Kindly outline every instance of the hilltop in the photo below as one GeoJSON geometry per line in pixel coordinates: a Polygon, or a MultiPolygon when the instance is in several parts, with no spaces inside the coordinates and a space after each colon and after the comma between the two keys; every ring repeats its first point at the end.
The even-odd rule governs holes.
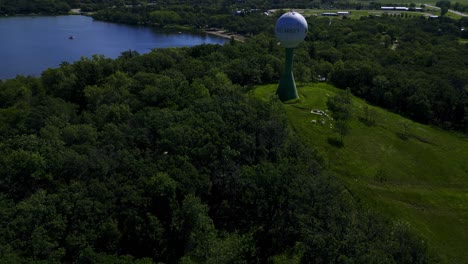
{"type": "MultiPolygon", "coordinates": [[[[359,98],[353,97],[353,115],[350,133],[344,139],[344,144],[341,148],[329,144],[339,137],[332,129],[333,121],[324,115],[314,114],[311,110],[322,110],[325,114],[327,98],[334,95],[339,90],[331,85],[320,83],[307,85],[297,88],[301,98],[295,102],[284,105],[290,124],[306,145],[319,151],[325,157],[328,168],[345,181],[350,191],[369,207],[382,213],[395,221],[402,221],[406,223],[428,243],[433,262],[452,263],[468,263],[468,254],[465,249],[468,242],[468,164],[468,141],[459,135],[417,123],[385,110],[368,104],[359,98]],[[366,115],[376,123],[372,125],[361,122],[366,115]]],[[[254,92],[258,97],[267,98],[274,95],[276,85],[259,86],[254,92]]]]}

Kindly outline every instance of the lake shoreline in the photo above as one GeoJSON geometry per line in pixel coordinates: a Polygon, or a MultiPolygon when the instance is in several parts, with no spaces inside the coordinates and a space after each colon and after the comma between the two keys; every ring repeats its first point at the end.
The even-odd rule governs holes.
{"type": "Polygon", "coordinates": [[[245,42],[245,41],[247,37],[244,36],[239,34],[231,33],[228,32],[222,29],[207,29],[209,30],[204,30],[205,33],[221,37],[229,39],[233,39],[240,42],[245,42]]]}
{"type": "Polygon", "coordinates": [[[164,30],[153,27],[121,24],[95,20],[91,17],[78,15],[62,15],[58,16],[21,16],[1,17],[0,22],[0,35],[9,36],[2,40],[2,50],[0,50],[0,57],[2,61],[0,65],[0,80],[13,79],[18,75],[29,76],[40,76],[42,72],[48,68],[57,68],[63,61],[72,63],[79,60],[83,57],[90,57],[97,53],[111,59],[117,59],[124,51],[133,50],[141,54],[147,53],[154,49],[166,48],[189,47],[204,44],[224,44],[230,41],[225,37],[205,34],[202,30],[194,31],[179,27],[164,30]]]}

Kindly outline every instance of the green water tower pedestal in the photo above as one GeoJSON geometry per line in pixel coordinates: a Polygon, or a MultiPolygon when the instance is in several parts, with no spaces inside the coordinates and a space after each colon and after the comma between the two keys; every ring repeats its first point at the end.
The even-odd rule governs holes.
{"type": "Polygon", "coordinates": [[[285,48],[285,67],[280,80],[278,88],[276,92],[282,102],[287,101],[297,99],[298,95],[294,78],[292,69],[293,67],[293,56],[294,48],[285,48]]]}

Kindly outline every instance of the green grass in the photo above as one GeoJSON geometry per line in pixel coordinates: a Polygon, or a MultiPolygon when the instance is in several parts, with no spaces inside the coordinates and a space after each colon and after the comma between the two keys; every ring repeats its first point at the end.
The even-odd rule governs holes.
{"type": "MultiPolygon", "coordinates": [[[[457,20],[462,18],[463,17],[457,14],[455,14],[451,12],[447,12],[445,16],[449,17],[453,19],[457,20]]],[[[439,14],[440,16],[440,13],[439,14]]]]}
{"type": "MultiPolygon", "coordinates": [[[[335,147],[329,144],[329,139],[338,139],[338,135],[330,127],[330,120],[325,118],[325,125],[310,122],[314,119],[319,120],[319,116],[310,113],[311,109],[326,110],[326,99],[334,94],[339,90],[329,85],[321,83],[297,88],[301,98],[294,104],[283,104],[293,129],[304,139],[304,143],[318,150],[326,159],[329,169],[338,175],[347,185],[350,190],[363,200],[365,204],[393,219],[407,221],[415,232],[421,235],[429,244],[431,256],[440,255],[442,263],[468,263],[468,140],[459,135],[414,122],[380,108],[369,105],[361,99],[353,98],[353,117],[350,134],[344,138],[344,147],[335,147]],[[362,115],[366,106],[375,112],[375,125],[369,126],[357,120],[362,115]],[[407,126],[407,139],[402,138],[401,135],[407,126]]],[[[254,93],[261,98],[273,97],[277,85],[265,85],[257,88],[254,93]]]]}
{"type": "MultiPolygon", "coordinates": [[[[358,19],[362,16],[367,16],[370,14],[379,14],[384,13],[379,10],[351,10],[353,9],[347,10],[327,9],[307,9],[302,13],[306,16],[310,16],[314,15],[317,16],[321,16],[321,14],[327,12],[331,12],[335,13],[341,11],[348,11],[352,13],[347,17],[354,19],[358,19]]],[[[342,17],[337,16],[335,17],[328,17],[331,18],[335,18],[339,19],[342,17]]]]}
{"type": "MultiPolygon", "coordinates": [[[[352,13],[347,18],[354,19],[359,19],[364,16],[365,17],[371,15],[376,16],[380,16],[386,13],[391,15],[394,14],[407,14],[408,16],[415,17],[423,16],[428,14],[440,16],[440,9],[438,8],[426,7],[424,12],[395,11],[381,10],[351,10],[353,9],[346,10],[352,13]]],[[[335,13],[339,11],[343,11],[345,10],[328,9],[305,9],[301,11],[304,16],[321,16],[322,13],[329,12],[333,12],[335,13]]],[[[451,12],[447,12],[446,16],[457,20],[462,18],[462,16],[455,14],[451,12]]],[[[333,19],[340,19],[343,17],[338,16],[334,17],[327,17],[333,19]]],[[[465,0],[465,4],[468,5],[468,0],[465,0]]],[[[431,3],[427,3],[435,5],[435,2],[431,3]]],[[[416,6],[418,7],[422,4],[418,4],[416,6]]],[[[395,3],[390,1],[387,3],[395,3]]],[[[458,1],[461,3],[462,1],[458,1]]]]}
{"type": "MultiPolygon", "coordinates": [[[[381,5],[390,4],[396,4],[407,5],[413,3],[417,6],[419,7],[422,4],[430,4],[434,5],[440,0],[428,0],[424,1],[424,3],[418,1],[408,0],[380,0],[379,3],[383,4],[381,5]]],[[[458,2],[463,1],[465,0],[461,0],[458,2]]]]}
{"type": "MultiPolygon", "coordinates": [[[[408,16],[415,17],[423,16],[425,14],[424,13],[418,12],[411,12],[393,11],[371,10],[345,10],[351,12],[351,13],[348,17],[348,18],[353,19],[359,19],[364,16],[365,17],[369,16],[370,15],[377,16],[381,16],[385,13],[390,14],[407,14],[408,16]]],[[[342,10],[325,10],[309,9],[302,12],[306,16],[321,16],[322,13],[327,12],[333,12],[344,11],[342,10]]],[[[327,18],[334,19],[340,19],[343,17],[337,16],[333,17],[329,17],[327,18]]],[[[434,13],[432,14],[438,15],[439,11],[438,13],[434,13]]],[[[455,16],[457,15],[453,14],[451,14],[455,16]]],[[[425,12],[425,13],[429,13],[430,12],[425,12]]]]}
{"type": "MultiPolygon", "coordinates": [[[[384,4],[409,4],[413,3],[417,5],[415,6],[419,6],[422,4],[430,4],[434,5],[440,0],[427,0],[423,2],[410,0],[380,0],[379,3],[384,4]]],[[[450,2],[453,4],[456,2],[458,2],[462,4],[468,4],[468,0],[456,0],[450,2]]],[[[371,2],[370,0],[368,1],[361,1],[364,2],[371,2]]]]}

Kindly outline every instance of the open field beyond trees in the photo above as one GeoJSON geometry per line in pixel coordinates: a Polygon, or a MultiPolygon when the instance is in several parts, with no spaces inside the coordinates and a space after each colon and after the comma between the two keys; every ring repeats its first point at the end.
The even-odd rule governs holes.
{"type": "MultiPolygon", "coordinates": [[[[381,16],[385,15],[392,16],[404,17],[408,18],[412,17],[429,16],[433,15],[437,16],[440,15],[440,9],[428,7],[422,12],[398,11],[374,10],[351,10],[345,9],[350,12],[350,16],[346,16],[351,19],[360,19],[361,17],[376,16],[381,16]]],[[[344,10],[332,9],[305,9],[300,12],[306,16],[321,16],[322,13],[335,13],[344,10]]],[[[450,12],[444,15],[454,19],[459,19],[463,16],[450,12]]],[[[334,17],[329,17],[335,19],[341,19],[341,17],[338,16],[334,17]]]]}

